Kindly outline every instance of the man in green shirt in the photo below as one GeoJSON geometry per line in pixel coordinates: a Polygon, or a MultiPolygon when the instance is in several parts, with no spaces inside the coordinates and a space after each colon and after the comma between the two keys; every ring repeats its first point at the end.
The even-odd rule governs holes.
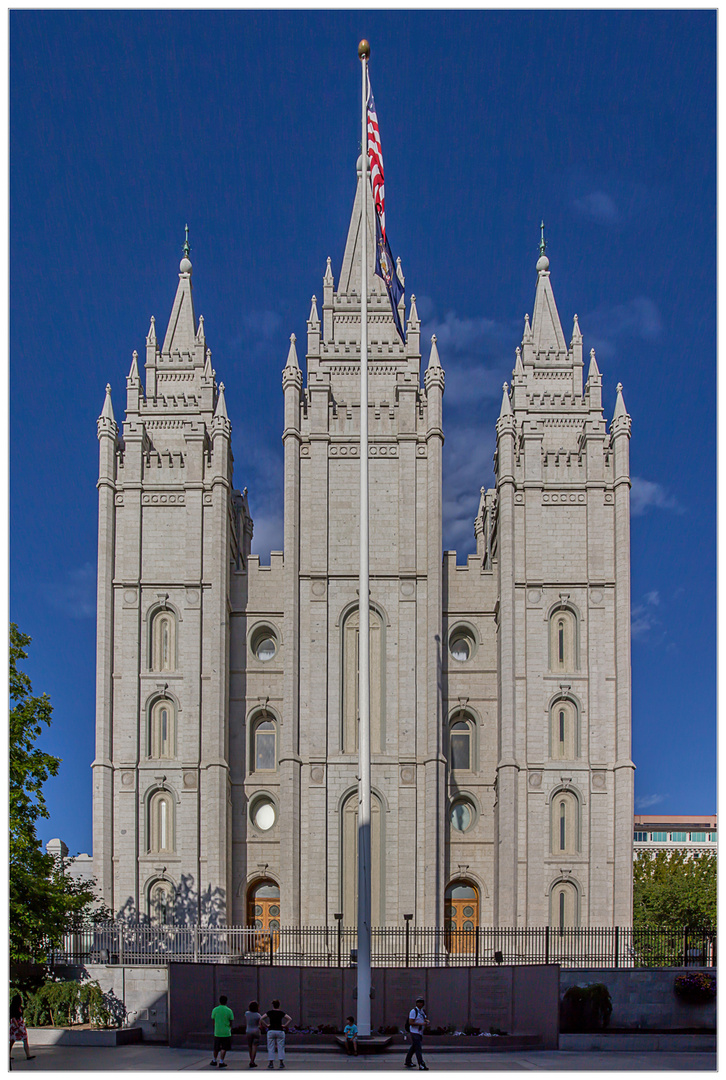
{"type": "Polygon", "coordinates": [[[232,1011],[227,1005],[227,997],[223,994],[219,999],[219,1005],[214,1008],[211,1014],[214,1024],[214,1055],[210,1065],[216,1067],[218,1066],[217,1057],[219,1053],[219,1068],[227,1067],[225,1060],[226,1052],[231,1049],[231,1037],[234,1015],[232,1011]]]}

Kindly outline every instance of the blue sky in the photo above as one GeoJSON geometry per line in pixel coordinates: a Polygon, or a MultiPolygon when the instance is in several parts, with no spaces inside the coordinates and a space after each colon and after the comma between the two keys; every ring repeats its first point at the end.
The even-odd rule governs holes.
{"type": "Polygon", "coordinates": [[[388,234],[424,323],[422,341],[436,333],[445,374],[444,545],[464,558],[471,551],[479,488],[493,482],[494,422],[534,294],[540,219],[545,219],[553,286],[566,336],[577,311],[586,349],[597,348],[608,418],[620,380],[632,421],[633,749],[637,810],[653,813],[712,813],[716,806],[715,588],[716,20],[715,12],[142,12],[10,12],[10,408],[10,615],[33,640],[27,671],[54,704],[54,722],[42,745],[64,759],[59,776],[45,788],[52,819],[39,827],[42,841],[60,835],[72,851],[91,851],[91,764],[94,754],[94,714],[97,419],[109,381],[120,420],[132,350],[142,352],[151,314],[165,328],[174,294],[185,224],[190,223],[195,296],[233,423],[236,484],[249,489],[257,552],[282,548],[282,399],[280,377],[291,331],[303,339],[311,294],[320,294],[327,255],[338,276],[353,199],[360,132],[358,40],[367,36],[385,161],[388,234]]]}

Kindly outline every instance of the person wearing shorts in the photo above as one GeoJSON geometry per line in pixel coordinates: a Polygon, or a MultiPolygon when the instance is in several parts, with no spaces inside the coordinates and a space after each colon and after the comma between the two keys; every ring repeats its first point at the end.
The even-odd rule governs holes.
{"type": "Polygon", "coordinates": [[[214,1038],[213,1059],[209,1064],[214,1067],[218,1066],[217,1058],[219,1054],[219,1068],[227,1067],[225,1060],[226,1052],[231,1049],[231,1029],[234,1016],[232,1011],[227,1005],[227,998],[224,994],[219,997],[219,1005],[213,1009],[211,1017],[214,1022],[214,1038]]]}
{"type": "Polygon", "coordinates": [[[246,1026],[246,1035],[249,1055],[250,1057],[249,1068],[254,1068],[258,1067],[255,1060],[261,1036],[260,1023],[261,1015],[260,1017],[258,1002],[251,1001],[245,1014],[246,1026]]]}

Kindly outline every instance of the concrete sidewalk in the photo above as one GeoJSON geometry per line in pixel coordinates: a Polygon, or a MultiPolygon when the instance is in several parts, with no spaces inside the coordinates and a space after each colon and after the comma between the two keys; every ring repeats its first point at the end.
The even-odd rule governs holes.
{"type": "MultiPolygon", "coordinates": [[[[431,1072],[540,1070],[545,1071],[715,1071],[717,1066],[716,1054],[699,1052],[669,1052],[524,1051],[512,1053],[487,1054],[439,1052],[428,1061],[431,1072]]],[[[26,1061],[21,1047],[18,1043],[13,1056],[13,1071],[26,1074],[51,1071],[205,1071],[216,1077],[219,1071],[210,1068],[211,1053],[151,1045],[138,1045],[100,1048],[55,1046],[31,1048],[35,1060],[26,1061]]],[[[370,1072],[408,1074],[403,1067],[404,1054],[398,1051],[369,1057],[349,1058],[343,1054],[309,1053],[296,1055],[293,1050],[286,1058],[286,1071],[370,1072]]],[[[226,1073],[244,1070],[249,1073],[247,1055],[234,1052],[229,1055],[226,1073]]],[[[260,1053],[258,1076],[268,1075],[266,1055],[260,1053]]]]}

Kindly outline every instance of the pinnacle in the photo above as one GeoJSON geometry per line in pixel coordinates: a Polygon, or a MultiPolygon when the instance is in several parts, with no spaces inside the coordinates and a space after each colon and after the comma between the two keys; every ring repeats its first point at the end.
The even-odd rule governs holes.
{"type": "Polygon", "coordinates": [[[516,347],[516,356],[514,372],[514,376],[524,376],[524,370],[522,362],[521,351],[520,345],[516,347]]]}
{"type": "Polygon", "coordinates": [[[132,364],[127,378],[129,382],[136,381],[140,381],[138,366],[138,352],[134,349],[132,356],[132,364]]]}
{"type": "Polygon", "coordinates": [[[437,369],[441,369],[441,365],[437,345],[437,338],[435,334],[431,337],[431,350],[427,370],[437,369]]]}
{"type": "Polygon", "coordinates": [[[221,419],[228,420],[224,390],[224,383],[219,383],[217,405],[214,415],[214,419],[221,419]]]}
{"type": "Polygon", "coordinates": [[[106,394],[102,411],[101,417],[114,423],[115,421],[111,397],[111,385],[107,384],[105,389],[106,394]]]}
{"type": "Polygon", "coordinates": [[[616,387],[616,401],[613,419],[615,420],[628,415],[625,405],[622,392],[623,388],[621,383],[619,382],[616,387]]]}
{"type": "Polygon", "coordinates": [[[308,323],[314,326],[320,323],[317,307],[317,299],[314,294],[311,299],[311,308],[308,323]]]}
{"type": "Polygon", "coordinates": [[[408,324],[411,326],[420,322],[416,305],[416,297],[412,293],[410,306],[408,324]]]}
{"type": "Polygon", "coordinates": [[[329,285],[333,285],[333,276],[331,264],[331,257],[327,257],[326,271],[324,277],[324,284],[329,285]]]}
{"type": "Polygon", "coordinates": [[[590,352],[590,365],[588,373],[588,380],[591,378],[600,376],[600,374],[596,359],[595,350],[593,347],[590,352]]]}
{"type": "Polygon", "coordinates": [[[505,416],[512,415],[511,403],[508,390],[508,384],[504,381],[503,388],[503,392],[502,403],[500,411],[500,418],[505,416]]]}
{"type": "Polygon", "coordinates": [[[286,363],[286,368],[300,369],[295,345],[296,340],[296,336],[293,332],[290,336],[290,346],[286,363]]]}

